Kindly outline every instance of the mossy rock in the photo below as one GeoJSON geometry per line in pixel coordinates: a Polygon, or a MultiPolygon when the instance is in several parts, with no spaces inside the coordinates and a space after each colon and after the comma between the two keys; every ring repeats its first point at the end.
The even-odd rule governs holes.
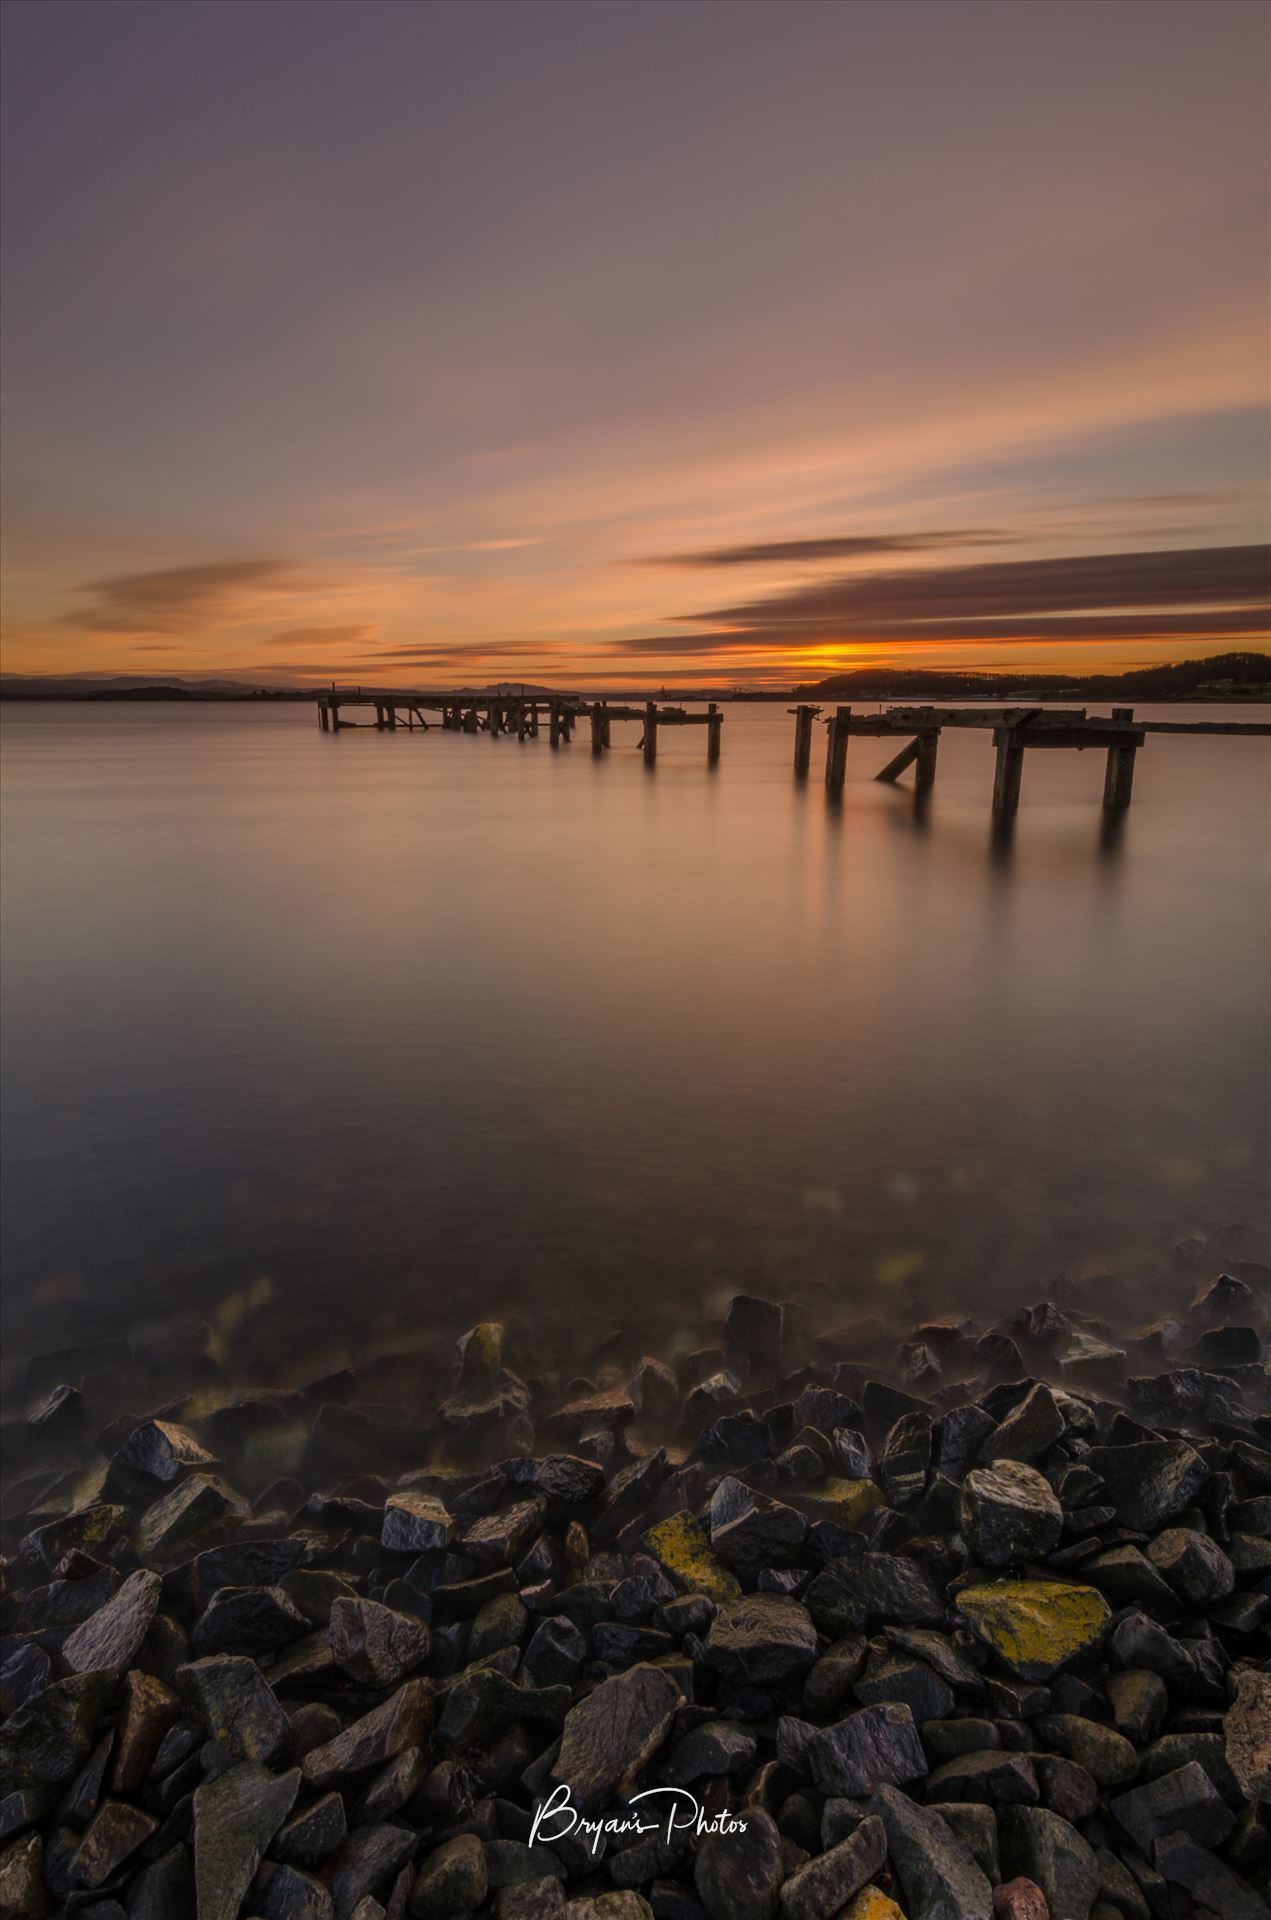
{"type": "Polygon", "coordinates": [[[1098,1647],[1112,1615],[1104,1597],[1092,1587],[1059,1582],[1022,1580],[987,1583],[966,1588],[958,1597],[958,1608],[973,1630],[1018,1677],[1030,1682],[1047,1682],[1069,1661],[1098,1647]]]}
{"type": "Polygon", "coordinates": [[[905,1915],[899,1905],[872,1882],[863,1887],[843,1910],[842,1920],[905,1920],[905,1915]]]}
{"type": "Polygon", "coordinates": [[[650,1550],[683,1592],[704,1594],[718,1605],[730,1604],[741,1596],[741,1589],[736,1579],[713,1554],[706,1531],[691,1513],[683,1511],[655,1524],[644,1536],[650,1550]]]}
{"type": "Polygon", "coordinates": [[[813,1521],[831,1521],[846,1529],[856,1528],[870,1511],[883,1504],[883,1492],[873,1480],[838,1477],[831,1477],[813,1486],[782,1493],[787,1502],[813,1521]]]}

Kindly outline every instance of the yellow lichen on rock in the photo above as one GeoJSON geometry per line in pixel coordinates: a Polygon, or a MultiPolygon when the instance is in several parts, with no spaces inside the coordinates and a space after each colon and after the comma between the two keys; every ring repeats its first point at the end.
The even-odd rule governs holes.
{"type": "Polygon", "coordinates": [[[871,1883],[862,1888],[843,1910],[841,1920],[905,1920],[904,1912],[896,1902],[871,1883]]]}
{"type": "Polygon", "coordinates": [[[713,1554],[706,1532],[691,1513],[683,1511],[655,1524],[644,1536],[651,1551],[678,1586],[687,1593],[702,1593],[718,1605],[735,1601],[742,1594],[738,1582],[713,1554]]]}
{"type": "Polygon", "coordinates": [[[1021,1580],[987,1583],[966,1588],[958,1598],[958,1608],[976,1634],[1023,1680],[1046,1682],[1068,1661],[1098,1646],[1111,1616],[1107,1601],[1092,1587],[1058,1582],[1021,1580]]]}
{"type": "Polygon", "coordinates": [[[783,1493],[783,1498],[810,1519],[831,1521],[845,1528],[856,1527],[869,1511],[881,1505],[883,1501],[882,1491],[872,1480],[840,1477],[831,1477],[816,1485],[783,1493]]]}

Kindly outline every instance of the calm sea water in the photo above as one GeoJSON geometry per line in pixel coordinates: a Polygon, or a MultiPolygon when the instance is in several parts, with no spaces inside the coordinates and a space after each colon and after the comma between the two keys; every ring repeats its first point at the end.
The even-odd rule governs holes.
{"type": "Polygon", "coordinates": [[[309,708],[8,706],[3,710],[5,1319],[9,1363],[72,1339],[208,1321],[233,1342],[241,1365],[379,1344],[427,1322],[458,1328],[491,1309],[594,1338],[621,1323],[648,1326],[650,1341],[699,1324],[738,1287],[799,1299],[831,1325],[882,1305],[988,1309],[1107,1273],[1106,1297],[1157,1302],[1180,1237],[1265,1260],[1271,1146],[1267,1081],[1271,758],[1266,740],[1149,738],[1120,834],[1103,831],[1101,754],[1031,754],[1012,843],[991,836],[992,747],[986,733],[947,734],[930,807],[871,781],[889,743],[853,740],[842,806],[790,773],[791,723],[783,707],[728,708],[721,764],[708,772],[701,729],[663,735],[657,770],[644,770],[631,727],[614,727],[614,752],[442,734],[320,733],[309,708]]]}

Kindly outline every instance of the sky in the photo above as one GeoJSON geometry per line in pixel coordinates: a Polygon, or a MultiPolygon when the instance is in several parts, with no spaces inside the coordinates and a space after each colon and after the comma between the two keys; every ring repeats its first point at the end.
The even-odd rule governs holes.
{"type": "Polygon", "coordinates": [[[1268,634],[1271,10],[1254,0],[608,0],[433,2],[5,0],[3,205],[3,667],[14,674],[111,673],[432,688],[510,680],[569,686],[785,685],[856,665],[1110,669],[1265,645],[1268,634]]]}

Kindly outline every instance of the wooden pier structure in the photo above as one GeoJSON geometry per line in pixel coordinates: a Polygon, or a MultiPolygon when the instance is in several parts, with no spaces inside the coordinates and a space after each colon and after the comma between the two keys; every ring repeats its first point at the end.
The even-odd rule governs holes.
{"type": "MultiPolygon", "coordinates": [[[[848,744],[852,735],[870,737],[908,736],[906,743],[873,777],[892,784],[912,764],[918,792],[928,791],[935,781],[939,738],[945,727],[991,729],[995,751],[992,811],[998,817],[1010,816],[1018,808],[1025,751],[1031,748],[1101,750],[1106,754],[1102,805],[1111,810],[1124,809],[1131,801],[1136,758],[1149,733],[1243,735],[1271,735],[1271,724],[1256,722],[1134,720],[1133,708],[1113,707],[1109,716],[1089,716],[1085,709],[1019,708],[890,707],[871,714],[854,713],[850,706],[837,706],[822,722],[826,729],[825,787],[832,793],[840,793],[845,782],[848,744]]],[[[794,769],[806,776],[810,763],[813,725],[823,709],[806,703],[789,710],[795,717],[794,769]]]]}
{"type": "MultiPolygon", "coordinates": [[[[1135,720],[1132,707],[1113,707],[1109,715],[1088,715],[1085,708],[890,706],[868,714],[838,705],[827,715],[820,706],[806,702],[788,710],[795,718],[794,769],[799,778],[809,774],[814,726],[819,718],[826,731],[825,784],[831,795],[840,795],[845,782],[849,740],[854,736],[905,741],[873,778],[892,784],[912,765],[918,794],[927,793],[935,783],[940,736],[947,727],[990,730],[996,752],[991,810],[1001,820],[1018,809],[1025,753],[1031,749],[1097,750],[1105,753],[1103,807],[1121,812],[1131,802],[1136,758],[1149,733],[1271,736],[1271,724],[1261,722],[1135,720]]],[[[544,727],[552,749],[571,743],[575,726],[588,721],[593,755],[610,750],[613,721],[642,723],[638,747],[647,766],[656,764],[659,733],[665,727],[700,726],[705,730],[707,764],[720,759],[724,715],[713,701],[700,713],[650,700],[635,705],[575,695],[451,692],[397,692],[380,689],[336,689],[317,694],[318,722],[324,733],[359,727],[389,730],[439,727],[446,731],[537,739],[544,727]],[[347,709],[373,713],[373,719],[343,718],[347,709]]]]}
{"type": "Polygon", "coordinates": [[[406,693],[359,689],[342,692],[334,689],[316,696],[320,729],[335,732],[351,727],[372,727],[378,730],[439,726],[442,730],[537,738],[544,722],[552,748],[571,742],[575,725],[588,719],[593,754],[610,749],[613,721],[642,721],[644,730],[637,744],[648,766],[656,762],[659,730],[666,727],[697,726],[705,727],[708,765],[719,761],[724,717],[715,701],[701,714],[652,701],[637,706],[567,695],[482,695],[466,693],[406,693]],[[374,711],[372,720],[343,719],[342,708],[374,711]]]}

